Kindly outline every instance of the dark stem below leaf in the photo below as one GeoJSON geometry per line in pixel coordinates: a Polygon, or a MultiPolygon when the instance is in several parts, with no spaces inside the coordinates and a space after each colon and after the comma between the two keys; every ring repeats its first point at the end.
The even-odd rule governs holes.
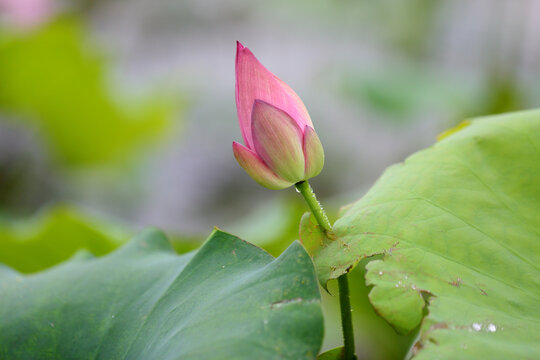
{"type": "MultiPolygon", "coordinates": [[[[352,360],[356,359],[355,355],[354,332],[353,333],[352,315],[350,301],[348,281],[347,274],[343,274],[338,279],[340,302],[341,318],[344,342],[344,347],[343,360],[352,360]]],[[[298,191],[304,198],[319,225],[324,231],[327,237],[331,239],[335,238],[332,232],[332,226],[324,210],[319,202],[308,181],[307,180],[295,183],[295,186],[298,191]]]]}

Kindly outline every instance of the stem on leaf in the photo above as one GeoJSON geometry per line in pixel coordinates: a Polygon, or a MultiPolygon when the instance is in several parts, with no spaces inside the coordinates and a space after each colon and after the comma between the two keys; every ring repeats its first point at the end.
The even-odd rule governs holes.
{"type": "MultiPolygon", "coordinates": [[[[344,342],[344,347],[343,360],[352,360],[356,359],[355,354],[355,348],[351,309],[347,274],[343,274],[338,278],[338,282],[340,301],[341,318],[344,342]]],[[[327,237],[331,239],[335,239],[330,222],[324,210],[319,202],[308,181],[306,180],[295,184],[295,186],[298,191],[304,198],[319,225],[324,231],[327,237]]]]}

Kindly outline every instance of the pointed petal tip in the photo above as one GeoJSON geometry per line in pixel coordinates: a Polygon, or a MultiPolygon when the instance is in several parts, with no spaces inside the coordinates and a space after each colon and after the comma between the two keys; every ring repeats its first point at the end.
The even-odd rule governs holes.
{"type": "Polygon", "coordinates": [[[287,118],[295,127],[302,135],[305,128],[310,127],[307,125],[304,127],[299,126],[299,123],[286,111],[276,106],[271,103],[261,99],[255,99],[253,103],[252,112],[251,111],[252,117],[252,123],[255,118],[260,118],[259,115],[262,114],[283,114],[279,117],[283,118],[287,118]]]}
{"type": "Polygon", "coordinates": [[[256,108],[258,112],[259,111],[271,108],[274,109],[281,111],[283,111],[282,110],[269,103],[266,101],[259,99],[255,99],[253,103],[252,112],[252,119],[253,117],[253,113],[254,115],[256,108]]]}
{"type": "Polygon", "coordinates": [[[253,150],[249,149],[250,148],[238,142],[234,141],[233,140],[232,146],[234,155],[236,156],[238,152],[247,150],[251,151],[253,150]]]}
{"type": "Polygon", "coordinates": [[[247,61],[253,61],[253,59],[258,63],[258,61],[254,55],[249,48],[244,46],[243,44],[238,41],[237,42],[237,50],[236,54],[237,58],[237,63],[238,61],[240,56],[245,57],[243,56],[247,56],[248,58],[254,58],[249,60],[247,61]]]}

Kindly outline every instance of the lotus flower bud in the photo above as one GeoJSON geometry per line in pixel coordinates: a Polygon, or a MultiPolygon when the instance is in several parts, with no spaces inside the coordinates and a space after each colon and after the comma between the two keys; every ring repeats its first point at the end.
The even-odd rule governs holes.
{"type": "Polygon", "coordinates": [[[320,173],[324,164],[324,152],[309,115],[303,103],[296,93],[286,84],[266,69],[247,48],[237,42],[236,67],[236,103],[240,128],[245,145],[233,142],[234,156],[247,173],[258,183],[270,189],[281,189],[289,187],[298,182],[314,177],[320,173]]]}

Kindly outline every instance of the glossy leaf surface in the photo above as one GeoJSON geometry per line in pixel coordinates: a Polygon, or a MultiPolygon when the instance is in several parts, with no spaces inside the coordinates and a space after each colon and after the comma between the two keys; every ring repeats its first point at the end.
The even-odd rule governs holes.
{"type": "Polygon", "coordinates": [[[97,259],[82,252],[61,265],[33,275],[22,275],[6,267],[0,269],[0,358],[13,359],[267,359],[314,359],[322,343],[323,325],[319,291],[311,260],[300,244],[295,242],[277,259],[257,247],[226,233],[216,230],[199,251],[177,256],[164,235],[154,230],[147,230],[115,252],[97,259]]]}

